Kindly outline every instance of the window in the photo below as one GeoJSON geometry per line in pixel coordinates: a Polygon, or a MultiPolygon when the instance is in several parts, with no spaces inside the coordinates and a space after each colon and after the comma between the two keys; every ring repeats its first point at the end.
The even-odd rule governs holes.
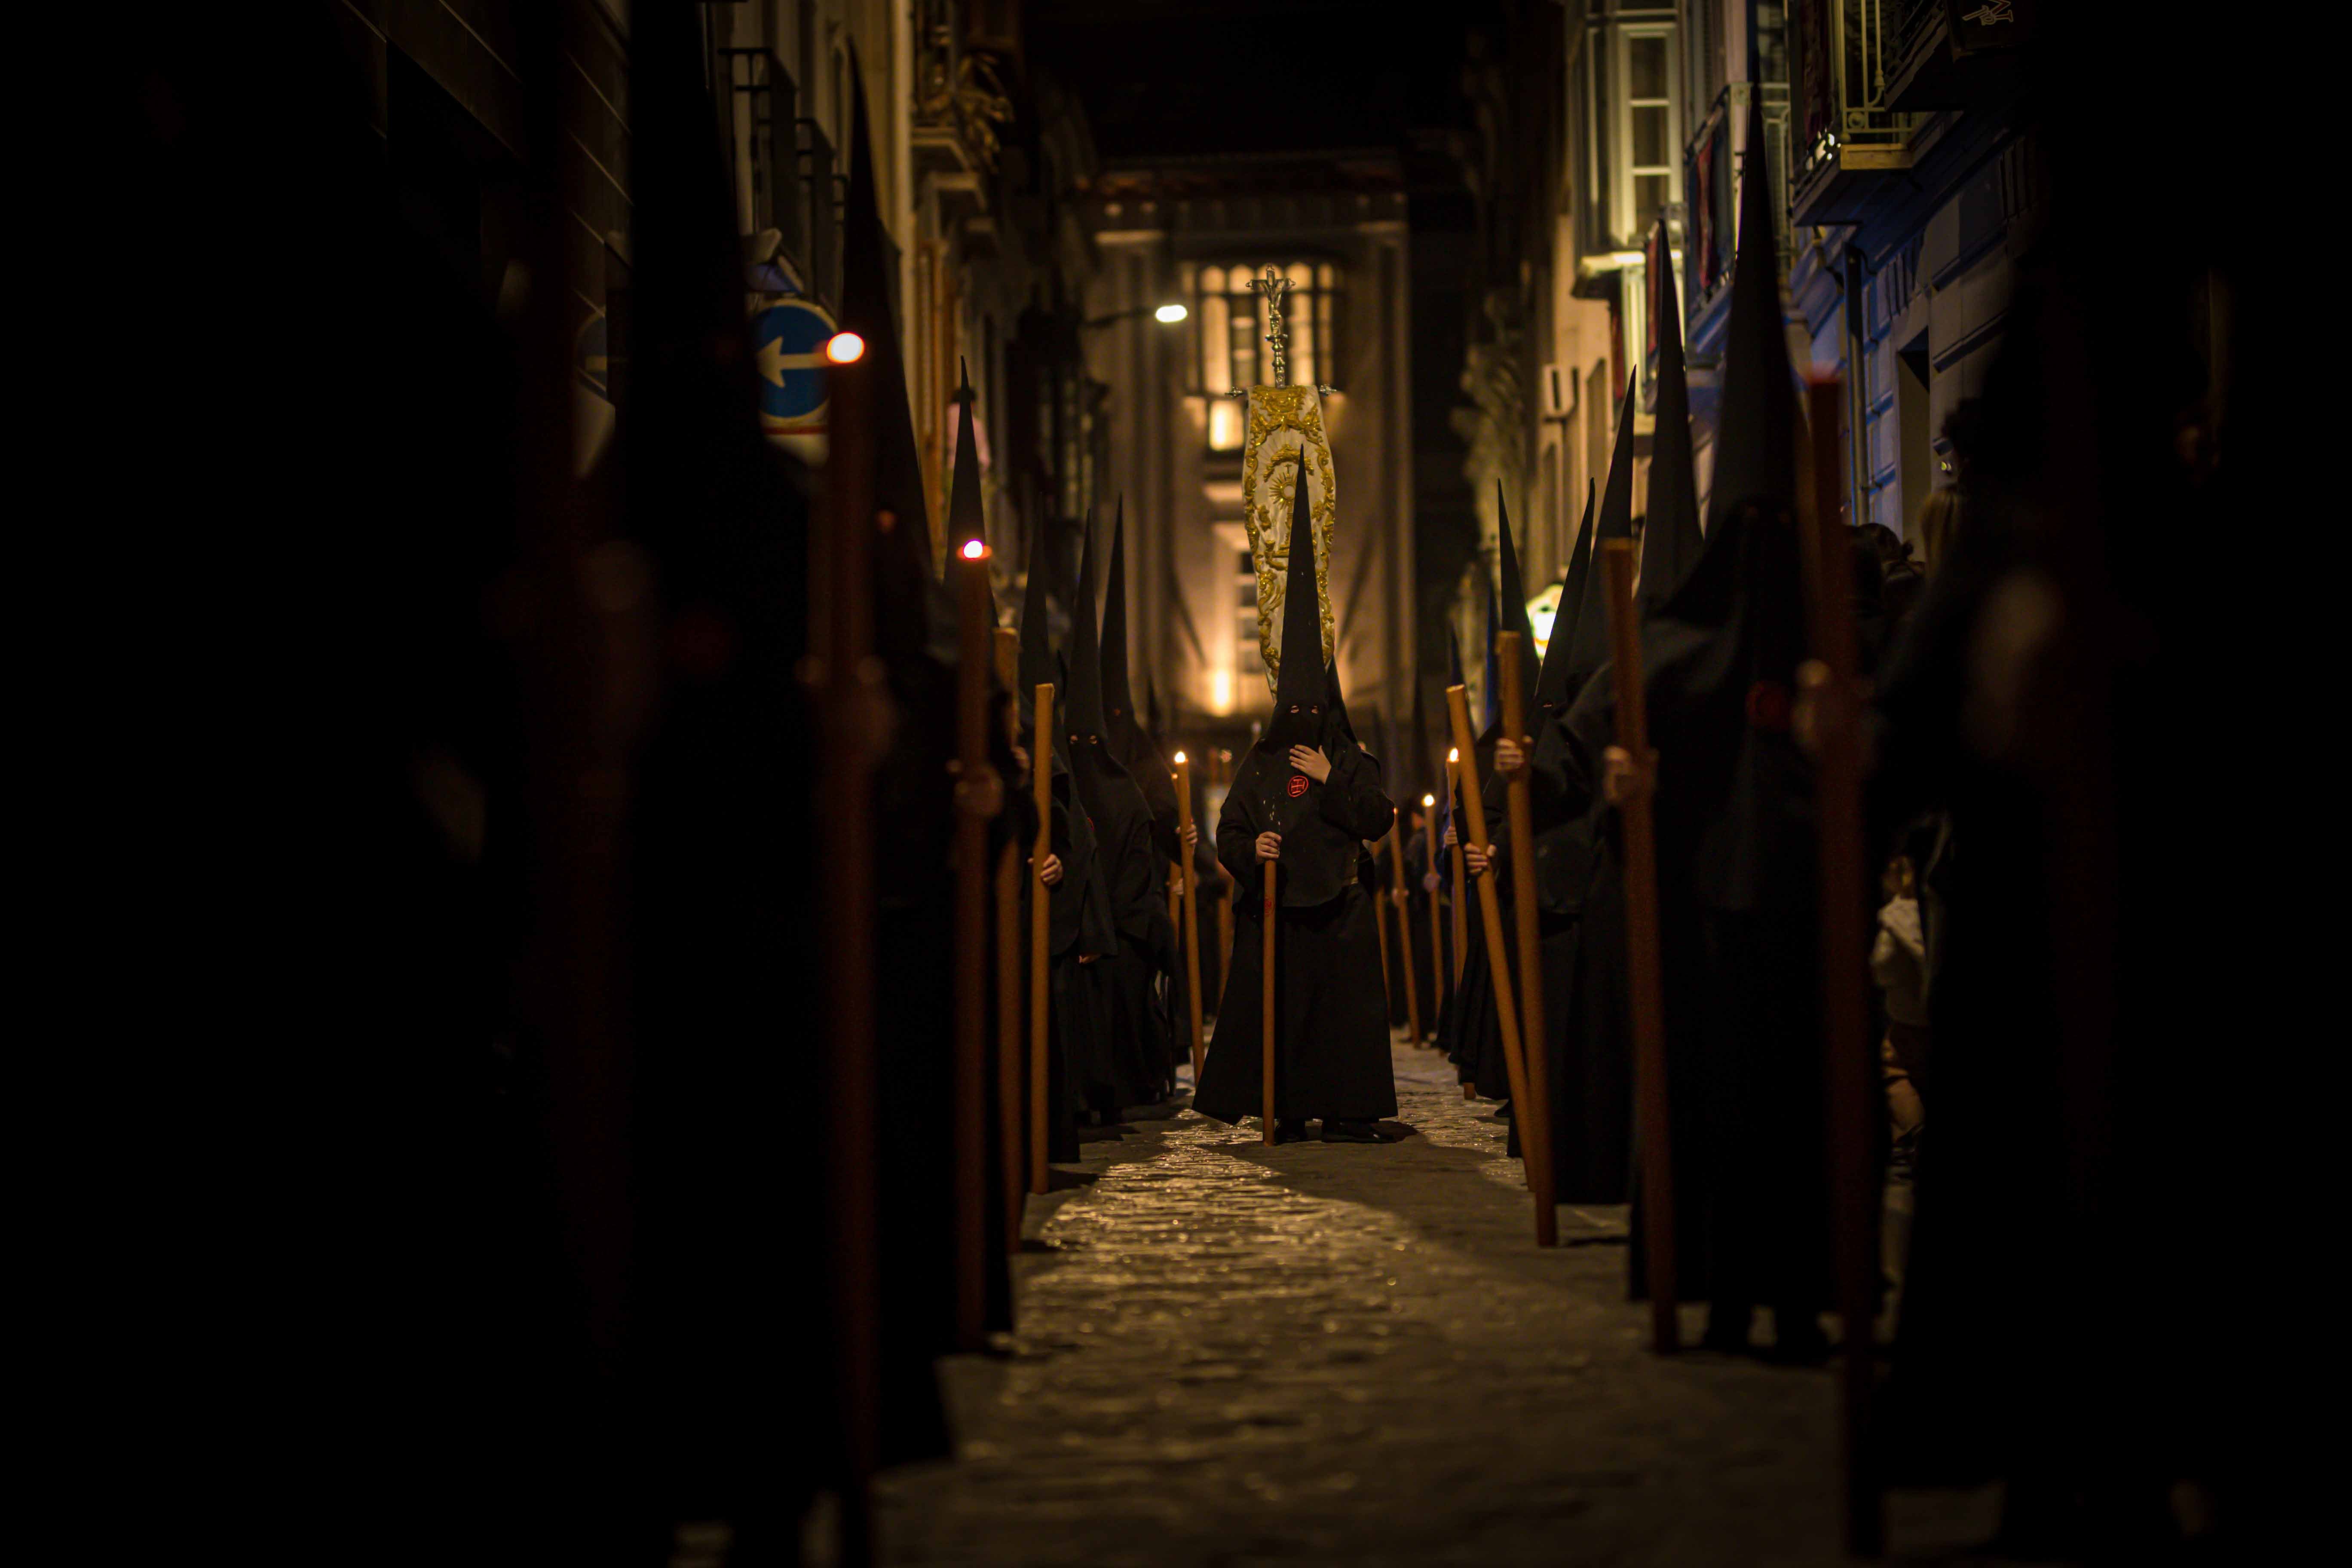
{"type": "Polygon", "coordinates": [[[1662,208],[1679,199],[1679,149],[1675,132],[1673,35],[1660,30],[1628,31],[1622,36],[1623,98],[1622,132],[1627,152],[1625,201],[1622,210],[1621,237],[1629,243],[1639,243],[1647,235],[1662,208]]]}
{"type": "MultiPolygon", "coordinates": [[[[1264,295],[1251,285],[1265,272],[1265,263],[1201,267],[1194,278],[1201,390],[1209,399],[1209,442],[1213,451],[1238,451],[1244,439],[1241,402],[1223,394],[1273,382],[1264,295]]],[[[1292,385],[1338,382],[1337,328],[1340,300],[1338,269],[1328,262],[1297,261],[1277,267],[1290,285],[1283,299],[1288,380],[1292,385]]]]}

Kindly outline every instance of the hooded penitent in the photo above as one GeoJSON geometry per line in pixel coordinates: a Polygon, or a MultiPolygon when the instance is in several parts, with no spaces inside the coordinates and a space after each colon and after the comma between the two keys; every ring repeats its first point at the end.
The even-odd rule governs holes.
{"type": "Polygon", "coordinates": [[[1174,858],[1179,852],[1179,812],[1171,768],[1150,735],[1138,721],[1129,674],[1123,498],[1116,510],[1101,624],[1102,694],[1106,710],[1106,745],[1139,787],[1150,809],[1155,849],[1163,860],[1174,858]]]}
{"type": "Polygon", "coordinates": [[[970,542],[986,542],[973,411],[977,397],[969,383],[968,371],[960,361],[960,384],[955,398],[958,407],[956,440],[948,514],[948,548],[950,558],[970,542]]]}
{"type": "Polygon", "coordinates": [[[1089,517],[1073,614],[1069,662],[1070,699],[1063,726],[1077,795],[1094,822],[1120,945],[1109,979],[1114,1048],[1108,1081],[1089,1086],[1094,1109],[1108,1112],[1157,1100],[1167,1086],[1171,1058],[1166,1022],[1151,999],[1151,973],[1167,967],[1175,945],[1164,895],[1166,860],[1154,851],[1150,809],[1141,792],[1109,748],[1096,627],[1098,534],[1089,517]]]}
{"type": "Polygon", "coordinates": [[[1496,487],[1498,558],[1500,586],[1500,630],[1517,633],[1521,675],[1519,686],[1523,702],[1532,702],[1538,684],[1538,658],[1528,603],[1527,587],[1512,533],[1503,489],[1499,480],[1496,487]]]}
{"type": "MultiPolygon", "coordinates": [[[[1242,762],[1232,794],[1248,799],[1265,821],[1259,830],[1284,833],[1283,900],[1286,905],[1320,904],[1334,897],[1355,874],[1357,845],[1312,831],[1291,836],[1292,825],[1307,826],[1313,812],[1316,787],[1291,762],[1289,753],[1295,746],[1324,748],[1328,756],[1334,728],[1328,709],[1329,679],[1319,657],[1321,631],[1311,550],[1293,547],[1288,563],[1284,609],[1284,656],[1278,668],[1273,715],[1258,742],[1242,762]]],[[[1297,515],[1305,516],[1306,481],[1301,471],[1297,515]]]]}
{"type": "MultiPolygon", "coordinates": [[[[1672,268],[1655,269],[1657,353],[1655,417],[1639,594],[1645,618],[1663,606],[1696,563],[1702,549],[1679,305],[1672,268]]],[[[1666,220],[1659,218],[1662,237],[1666,220]]]]}
{"type": "Polygon", "coordinates": [[[892,307],[896,270],[880,210],[863,79],[852,69],[852,169],[844,204],[840,326],[866,342],[863,363],[873,389],[875,502],[879,531],[872,556],[876,580],[875,650],[898,682],[919,654],[952,664],[956,650],[954,607],[932,565],[929,522],[919,449],[903,388],[908,382],[892,307]]]}
{"type": "Polygon", "coordinates": [[[1547,645],[1535,688],[1536,716],[1529,722],[1539,730],[1550,719],[1564,711],[1573,692],[1569,680],[1570,653],[1575,643],[1587,582],[1594,557],[1594,512],[1597,486],[1588,480],[1588,495],[1570,563],[1562,584],[1550,637],[1547,645]]]}
{"type": "MultiPolygon", "coordinates": [[[[1286,564],[1282,647],[1271,723],[1242,762],[1219,818],[1218,859],[1244,889],[1232,964],[1195,1105],[1203,1114],[1229,1122],[1262,1110],[1261,942],[1263,875],[1255,846],[1265,833],[1280,836],[1276,876],[1276,1117],[1365,1121],[1396,1113],[1378,936],[1370,900],[1359,880],[1365,844],[1389,830],[1394,812],[1380,786],[1379,767],[1349,736],[1330,669],[1317,657],[1322,647],[1313,553],[1302,534],[1286,564]],[[1294,746],[1318,750],[1331,764],[1320,781],[1291,759],[1294,746]]],[[[1306,482],[1301,472],[1293,515],[1307,516],[1306,482]]]]}
{"type": "MultiPolygon", "coordinates": [[[[1781,1306],[1792,1346],[1819,1343],[1809,1313],[1826,1294],[1819,960],[1814,923],[1810,766],[1790,733],[1795,668],[1803,651],[1794,506],[1799,421],[1782,310],[1764,159],[1752,151],[1743,170],[1738,254],[1733,280],[1709,524],[1697,562],[1642,630],[1650,738],[1660,757],[1654,809],[1676,1187],[1678,1278],[1685,1300],[1712,1299],[1720,1310],[1709,1329],[1726,1345],[1744,1340],[1749,1304],[1781,1306]]],[[[1567,719],[1575,762],[1593,780],[1615,725],[1610,681],[1594,680],[1567,719]]],[[[1748,147],[1764,146],[1760,113],[1751,112],[1748,147]]],[[[1642,1280],[1637,1238],[1633,1279],[1642,1280]]]]}

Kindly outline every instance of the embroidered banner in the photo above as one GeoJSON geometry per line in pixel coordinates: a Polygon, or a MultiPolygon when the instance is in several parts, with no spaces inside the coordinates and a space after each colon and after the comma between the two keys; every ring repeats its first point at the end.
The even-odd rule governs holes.
{"type": "Polygon", "coordinates": [[[1299,463],[1307,464],[1310,527],[1321,632],[1320,663],[1330,665],[1335,656],[1334,617],[1328,585],[1331,531],[1334,525],[1336,488],[1318,389],[1314,385],[1259,386],[1251,390],[1244,452],[1243,493],[1245,523],[1256,576],[1259,643],[1270,691],[1276,688],[1282,655],[1283,604],[1295,526],[1291,514],[1299,463]]]}

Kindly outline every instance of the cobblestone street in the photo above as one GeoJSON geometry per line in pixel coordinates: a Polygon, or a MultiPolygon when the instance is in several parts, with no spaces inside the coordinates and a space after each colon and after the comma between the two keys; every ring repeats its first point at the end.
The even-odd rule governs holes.
{"type": "MultiPolygon", "coordinates": [[[[1084,1184],[1029,1203],[1030,1249],[1016,1263],[1021,1323],[1009,1354],[945,1363],[961,1443],[961,1461],[895,1472],[881,1490],[885,1549],[891,1562],[1087,1565],[1320,1563],[1819,1563],[1838,1562],[1833,1377],[1697,1353],[1661,1361],[1643,1349],[1646,1310],[1625,1300],[1624,1211],[1561,1209],[1559,1248],[1538,1251],[1519,1171],[1488,1104],[1465,1102],[1435,1053],[1397,1048],[1402,1134],[1388,1146],[1259,1144],[1253,1126],[1231,1130],[1187,1111],[1087,1143],[1084,1184]]],[[[1889,1518],[1895,1561],[1962,1564],[1996,1522],[1990,1498],[1895,1496],[1889,1518]]]]}

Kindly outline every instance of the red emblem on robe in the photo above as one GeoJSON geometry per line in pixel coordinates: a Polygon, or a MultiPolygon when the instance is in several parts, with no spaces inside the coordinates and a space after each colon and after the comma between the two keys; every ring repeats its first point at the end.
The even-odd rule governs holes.
{"type": "Polygon", "coordinates": [[[1301,797],[1307,793],[1310,782],[1307,776],[1302,773],[1295,773],[1289,778],[1288,788],[1289,796],[1294,799],[1301,797]]]}

